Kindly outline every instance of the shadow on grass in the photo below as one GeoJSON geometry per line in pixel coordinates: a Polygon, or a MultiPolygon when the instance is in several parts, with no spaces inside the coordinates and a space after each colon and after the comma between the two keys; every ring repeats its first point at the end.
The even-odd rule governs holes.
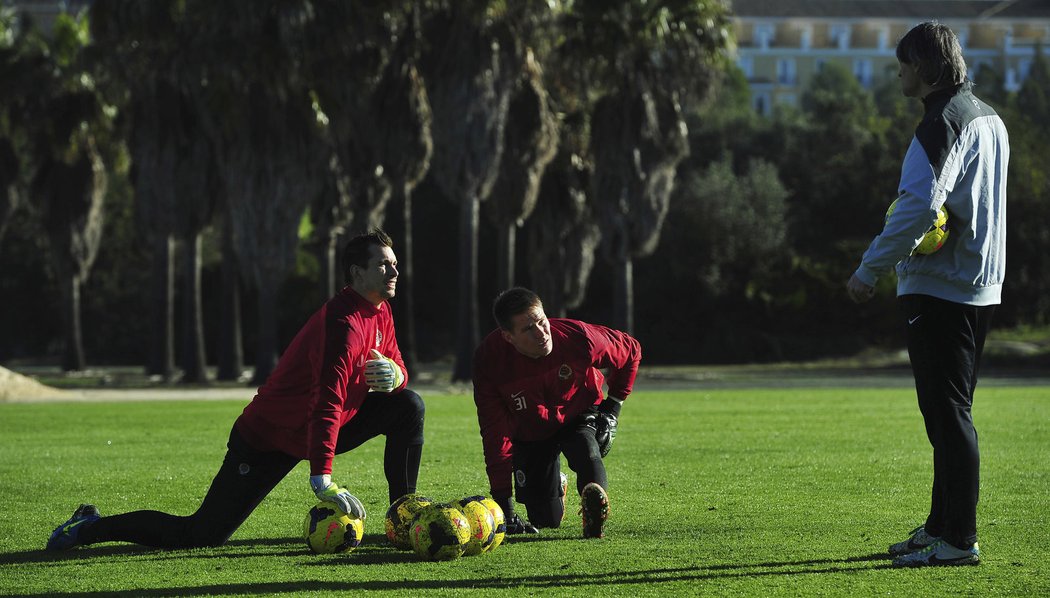
{"type": "MultiPolygon", "coordinates": [[[[22,595],[41,598],[54,596],[71,597],[119,596],[201,596],[217,594],[234,595],[262,595],[315,592],[328,594],[341,591],[403,591],[483,589],[504,589],[533,590],[641,585],[741,578],[782,577],[835,573],[849,573],[891,568],[888,555],[881,553],[847,558],[738,564],[698,565],[671,568],[579,574],[452,579],[345,581],[298,581],[240,584],[220,584],[163,588],[141,588],[133,590],[65,593],[57,592],[22,595]]],[[[392,548],[385,556],[411,558],[410,553],[396,552],[392,548]]]]}
{"type": "Polygon", "coordinates": [[[83,546],[69,551],[55,551],[39,550],[0,554],[0,565],[51,562],[73,560],[98,559],[108,557],[143,557],[147,560],[191,558],[227,558],[269,556],[282,554],[295,555],[308,553],[302,538],[274,538],[251,540],[230,540],[220,548],[176,549],[163,549],[131,544],[83,546]],[[265,547],[289,549],[284,551],[276,550],[262,552],[258,550],[265,547]],[[251,548],[252,552],[239,552],[225,548],[251,548]]]}
{"type": "MultiPolygon", "coordinates": [[[[188,549],[163,549],[131,544],[101,545],[85,546],[69,551],[58,552],[39,550],[0,554],[0,565],[59,562],[70,560],[98,560],[110,557],[132,557],[139,561],[156,561],[186,559],[219,559],[254,558],[262,556],[305,556],[310,554],[303,540],[297,537],[288,538],[246,539],[231,540],[221,547],[188,549]],[[250,548],[250,552],[237,550],[250,548]]],[[[399,563],[417,561],[417,557],[410,551],[400,550],[388,544],[385,534],[365,534],[362,544],[363,548],[353,552],[354,563],[359,565],[399,563]]],[[[549,541],[564,541],[564,538],[534,535],[521,535],[505,541],[509,543],[549,541]]],[[[352,558],[345,554],[335,554],[327,557],[321,556],[306,566],[331,566],[333,562],[352,558]]]]}

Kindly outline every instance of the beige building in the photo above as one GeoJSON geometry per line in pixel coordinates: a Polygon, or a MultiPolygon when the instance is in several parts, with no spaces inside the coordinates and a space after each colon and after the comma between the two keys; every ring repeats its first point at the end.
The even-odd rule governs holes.
{"type": "Polygon", "coordinates": [[[752,104],[759,113],[769,114],[776,103],[796,105],[809,80],[824,64],[837,63],[849,69],[864,87],[871,89],[886,78],[897,76],[896,43],[912,26],[924,21],[935,20],[950,26],[959,36],[971,78],[981,65],[990,65],[1003,77],[1007,91],[1017,90],[1027,75],[1037,48],[1041,45],[1044,56],[1050,56],[1050,0],[732,0],[733,21],[737,38],[736,61],[745,74],[752,90],[752,104]]]}

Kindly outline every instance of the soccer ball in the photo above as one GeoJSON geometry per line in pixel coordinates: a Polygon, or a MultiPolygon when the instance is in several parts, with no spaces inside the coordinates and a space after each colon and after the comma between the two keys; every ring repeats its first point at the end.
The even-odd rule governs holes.
{"type": "Polygon", "coordinates": [[[325,554],[347,552],[351,551],[359,545],[363,536],[363,521],[358,518],[353,518],[343,513],[333,503],[323,501],[310,509],[306,517],[304,528],[304,534],[307,545],[314,553],[325,554]]]}
{"type": "Polygon", "coordinates": [[[501,507],[491,498],[485,497],[480,502],[489,510],[493,517],[494,523],[494,534],[492,543],[487,546],[483,551],[488,552],[495,550],[503,541],[506,533],[506,526],[505,515],[501,507]]]}
{"type": "Polygon", "coordinates": [[[495,538],[496,529],[494,517],[488,507],[481,502],[485,498],[481,496],[469,496],[461,499],[458,503],[471,528],[471,536],[464,551],[464,556],[471,556],[479,554],[487,550],[491,545],[495,538]]]}
{"type": "Polygon", "coordinates": [[[403,496],[394,501],[387,510],[385,520],[386,537],[396,547],[403,550],[411,550],[412,546],[409,536],[409,526],[417,513],[433,502],[430,498],[418,493],[411,493],[403,496]]]}
{"type": "Polygon", "coordinates": [[[436,503],[424,507],[414,518],[408,530],[413,549],[420,557],[429,560],[451,560],[460,557],[464,552],[471,536],[470,523],[454,503],[436,503]]]}
{"type": "MultiPolygon", "coordinates": [[[[934,253],[942,247],[947,239],[949,234],[948,219],[948,213],[943,204],[940,209],[936,220],[932,227],[928,230],[920,243],[913,251],[913,253],[924,255],[928,255],[934,253]]],[[[888,221],[889,217],[895,210],[898,200],[894,200],[887,210],[885,219],[888,221]]]]}

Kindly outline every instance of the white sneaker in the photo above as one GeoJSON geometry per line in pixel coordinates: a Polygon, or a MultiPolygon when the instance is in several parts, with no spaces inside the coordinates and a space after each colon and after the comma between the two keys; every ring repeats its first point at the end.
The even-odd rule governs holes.
{"type": "Polygon", "coordinates": [[[947,566],[978,565],[980,561],[978,544],[976,543],[968,550],[959,549],[942,540],[937,540],[932,544],[918,551],[899,556],[892,561],[892,565],[898,567],[947,566]]]}
{"type": "Polygon", "coordinates": [[[941,538],[932,536],[927,533],[922,525],[912,531],[910,537],[906,540],[889,546],[888,553],[892,556],[898,556],[907,554],[921,550],[931,545],[941,538]]]}
{"type": "Polygon", "coordinates": [[[560,477],[561,499],[563,512],[562,515],[562,520],[563,522],[566,514],[566,501],[568,482],[568,477],[564,472],[560,472],[560,477]]]}

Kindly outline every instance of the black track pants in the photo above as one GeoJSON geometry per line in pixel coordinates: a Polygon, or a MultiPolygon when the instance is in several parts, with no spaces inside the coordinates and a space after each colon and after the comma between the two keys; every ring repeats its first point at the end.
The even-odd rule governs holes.
{"type": "MultiPolygon", "coordinates": [[[[80,532],[80,541],[85,544],[109,541],[122,541],[160,548],[186,548],[223,545],[271,490],[298,464],[299,459],[285,453],[260,451],[249,445],[234,428],[230,435],[227,454],[201,505],[192,516],[179,516],[148,510],[104,517],[80,532]]],[[[424,406],[421,398],[413,391],[406,389],[395,395],[368,395],[359,412],[340,431],[336,448],[337,454],[348,451],[379,435],[386,435],[384,470],[388,482],[390,501],[415,490],[423,441],[424,406]]],[[[313,497],[304,496],[304,507],[313,497]]],[[[307,485],[303,479],[304,493],[307,485]]]]}
{"type": "Polygon", "coordinates": [[[929,534],[942,537],[953,546],[968,548],[977,540],[976,507],[978,502],[980,459],[977,434],[972,419],[971,410],[981,356],[994,306],[974,306],[955,303],[924,295],[907,295],[899,297],[907,331],[908,347],[920,409],[933,451],[934,470],[930,512],[924,527],[929,534]]]}
{"type": "Polygon", "coordinates": [[[587,483],[594,482],[608,490],[607,473],[596,442],[594,427],[585,424],[583,417],[566,425],[549,439],[529,442],[515,440],[513,444],[513,455],[515,474],[515,492],[517,501],[525,505],[529,521],[538,528],[558,528],[563,518],[565,509],[560,481],[560,455],[564,454],[569,466],[577,475],[577,495],[587,483]]]}

